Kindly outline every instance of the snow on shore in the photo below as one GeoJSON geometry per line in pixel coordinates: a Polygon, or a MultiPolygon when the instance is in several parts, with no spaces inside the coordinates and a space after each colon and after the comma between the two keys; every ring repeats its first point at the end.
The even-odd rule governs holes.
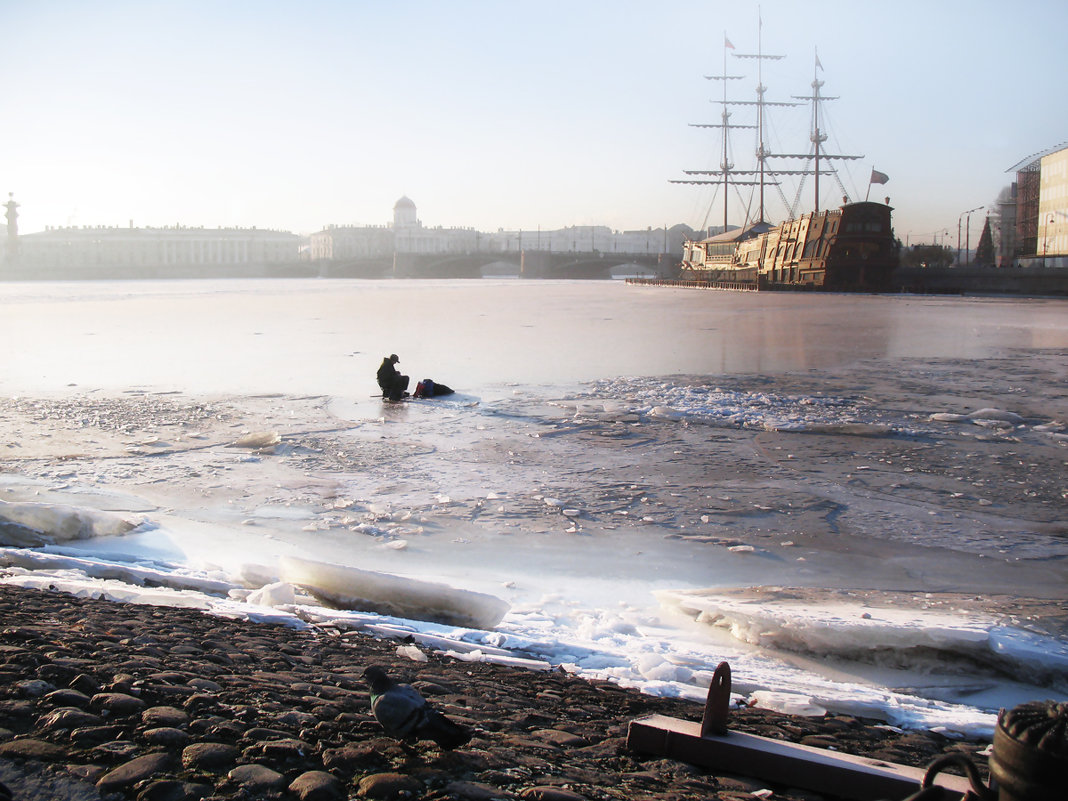
{"type": "MultiPolygon", "coordinates": [[[[501,619],[504,606],[488,596],[438,584],[377,574],[392,594],[440,615],[441,608],[456,608],[458,598],[477,611],[467,625],[427,622],[408,617],[323,606],[315,597],[337,593],[347,580],[358,587],[368,572],[282,558],[274,575],[261,563],[230,576],[136,555],[132,551],[81,553],[68,543],[39,550],[20,547],[0,547],[0,580],[13,584],[135,603],[197,607],[213,614],[301,626],[365,630],[376,635],[408,640],[418,648],[443,652],[459,659],[489,661],[541,670],[556,666],[584,675],[608,679],[654,694],[703,700],[714,666],[723,658],[733,663],[736,690],[747,702],[800,714],[820,714],[826,710],[879,718],[897,726],[931,728],[972,736],[990,736],[995,723],[994,709],[973,705],[985,693],[993,693],[1008,675],[1031,679],[1061,696],[1068,685],[1068,648],[1064,643],[1001,624],[993,616],[874,606],[815,597],[786,602],[774,595],[742,600],[709,590],[660,591],[650,604],[637,597],[612,609],[589,605],[579,592],[574,598],[544,598],[514,605],[501,619]],[[855,667],[849,682],[818,676],[788,655],[855,667]],[[872,666],[893,673],[898,683],[919,686],[917,691],[887,689],[863,672],[872,666]],[[300,566],[298,586],[281,580],[300,566]],[[931,696],[932,685],[941,684],[946,701],[931,696]],[[983,663],[1001,665],[998,673],[977,667],[983,663]],[[249,576],[274,582],[250,586],[249,576]],[[698,636],[695,624],[710,631],[710,636],[698,636]],[[472,625],[481,614],[485,625],[472,625]]],[[[82,510],[55,507],[53,515],[82,517],[82,510]]]]}

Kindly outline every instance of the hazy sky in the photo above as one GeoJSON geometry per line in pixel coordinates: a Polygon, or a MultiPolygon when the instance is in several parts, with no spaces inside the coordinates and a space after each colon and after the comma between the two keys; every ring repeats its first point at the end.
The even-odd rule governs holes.
{"type": "MultiPolygon", "coordinates": [[[[719,87],[702,77],[722,70],[724,32],[739,53],[756,52],[759,5],[738,0],[571,0],[239,1],[0,0],[0,52],[5,72],[0,98],[0,193],[15,192],[23,233],[58,224],[254,226],[309,233],[330,224],[386,224],[402,194],[415,200],[424,225],[492,230],[598,224],[624,229],[703,222],[712,199],[709,190],[668,183],[686,170],[718,165],[715,132],[687,126],[719,119],[719,87]]],[[[954,244],[960,212],[991,202],[1013,178],[1005,170],[1030,154],[1068,140],[1067,49],[1068,5],[1058,0],[927,0],[762,0],[764,51],[788,57],[767,66],[764,77],[770,100],[809,94],[817,47],[827,94],[841,98],[827,106],[830,150],[865,155],[842,176],[848,190],[863,198],[872,167],[891,176],[888,185],[872,187],[872,198],[890,196],[899,237],[914,241],[948,229],[954,244]]],[[[784,111],[769,129],[768,144],[778,151],[806,152],[808,111],[784,111]]],[[[749,75],[731,93],[752,98],[756,81],[753,63],[733,59],[729,71],[749,75]]],[[[749,159],[755,144],[739,135],[733,148],[737,168],[749,159]]],[[[776,200],[769,208],[777,220],[786,213],[776,200]]],[[[827,178],[828,200],[841,194],[827,178]]],[[[722,218],[718,197],[710,221],[722,218]]],[[[982,212],[972,220],[974,243],[982,212]]]]}

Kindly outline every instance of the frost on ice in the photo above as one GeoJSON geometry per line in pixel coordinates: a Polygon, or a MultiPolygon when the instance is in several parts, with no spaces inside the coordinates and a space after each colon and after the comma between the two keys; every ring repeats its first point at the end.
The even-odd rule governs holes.
{"type": "Polygon", "coordinates": [[[279,559],[281,578],[285,581],[298,585],[320,601],[340,608],[367,611],[396,617],[490,630],[499,623],[510,607],[507,603],[491,595],[454,588],[444,584],[396,576],[389,574],[286,556],[279,559]]]}
{"type": "MultiPolygon", "coordinates": [[[[625,413],[633,420],[644,419],[675,422],[691,421],[726,427],[877,437],[891,436],[898,433],[894,428],[876,422],[864,422],[857,419],[865,413],[866,403],[858,399],[818,396],[798,396],[667,383],[657,379],[633,377],[592,382],[589,397],[626,398],[625,413]]],[[[607,401],[605,408],[607,414],[610,405],[615,409],[619,404],[615,401],[607,401]]],[[[623,419],[617,410],[616,418],[623,419]]]]}

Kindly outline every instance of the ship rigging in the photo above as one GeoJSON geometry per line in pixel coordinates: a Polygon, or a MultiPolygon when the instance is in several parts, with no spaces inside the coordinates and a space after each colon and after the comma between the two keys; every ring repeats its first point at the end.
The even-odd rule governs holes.
{"type": "MultiPolygon", "coordinates": [[[[722,81],[722,99],[713,101],[722,106],[721,123],[691,123],[691,127],[717,129],[721,131],[722,155],[718,170],[683,170],[689,178],[670,181],[677,184],[712,185],[723,190],[723,231],[729,230],[728,215],[730,187],[755,186],[758,204],[756,214],[750,217],[752,196],[747,204],[736,188],[745,210],[742,227],[747,227],[752,219],[755,224],[769,224],[765,194],[766,187],[775,186],[791,218],[797,215],[806,179],[811,174],[814,178],[814,211],[821,210],[820,175],[833,175],[843,195],[848,195],[835,169],[827,169],[823,166],[834,160],[857,160],[864,156],[826,153],[823,146],[828,137],[822,128],[821,105],[824,101],[838,99],[820,94],[824,83],[817,76],[822,67],[816,52],[811,95],[793,96],[793,101],[807,101],[811,104],[810,149],[808,153],[773,153],[768,146],[766,134],[769,108],[799,106],[798,102],[769,100],[766,96],[767,88],[763,82],[763,66],[765,61],[778,61],[786,56],[763,53],[762,22],[758,29],[757,53],[736,53],[725,31],[724,36],[722,74],[706,75],[707,80],[722,81]],[[732,57],[756,61],[757,70],[756,100],[736,100],[728,98],[728,81],[741,80],[744,76],[728,74],[728,49],[732,57]],[[736,169],[731,159],[731,132],[740,129],[756,130],[755,166],[751,169],[736,169]],[[754,124],[733,123],[730,109],[733,105],[755,109],[756,119],[754,124]],[[785,196],[779,178],[787,175],[800,176],[792,204],[785,196]],[[802,169],[785,169],[775,166],[773,159],[799,159],[812,162],[802,169]]],[[[714,195],[701,228],[707,226],[714,195]]]]}

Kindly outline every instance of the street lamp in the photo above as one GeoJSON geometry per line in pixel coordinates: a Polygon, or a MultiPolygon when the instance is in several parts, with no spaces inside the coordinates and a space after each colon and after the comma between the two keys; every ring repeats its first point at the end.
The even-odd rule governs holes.
{"type": "MultiPolygon", "coordinates": [[[[1056,224],[1058,215],[1064,219],[1068,219],[1068,213],[1060,210],[1054,210],[1045,215],[1043,219],[1044,226],[1043,241],[1043,253],[1042,266],[1046,267],[1046,257],[1048,250],[1049,238],[1048,227],[1052,224],[1056,224]]],[[[1058,233],[1055,230],[1055,235],[1058,233]]]]}
{"type": "Polygon", "coordinates": [[[984,208],[984,206],[980,206],[963,212],[959,215],[958,222],[958,237],[957,260],[958,267],[961,263],[961,224],[964,217],[968,215],[969,230],[970,228],[970,214],[984,208]]]}
{"type": "MultiPolygon", "coordinates": [[[[970,254],[970,219],[971,213],[969,212],[967,217],[966,228],[965,255],[970,254]]],[[[976,209],[971,210],[973,211],[977,211],[985,208],[985,206],[981,206],[976,209]]]]}
{"type": "Polygon", "coordinates": [[[1049,224],[1055,221],[1055,216],[1052,212],[1044,216],[1043,247],[1042,267],[1046,268],[1046,258],[1048,250],[1048,243],[1049,239],[1048,234],[1048,230],[1049,224]]]}

